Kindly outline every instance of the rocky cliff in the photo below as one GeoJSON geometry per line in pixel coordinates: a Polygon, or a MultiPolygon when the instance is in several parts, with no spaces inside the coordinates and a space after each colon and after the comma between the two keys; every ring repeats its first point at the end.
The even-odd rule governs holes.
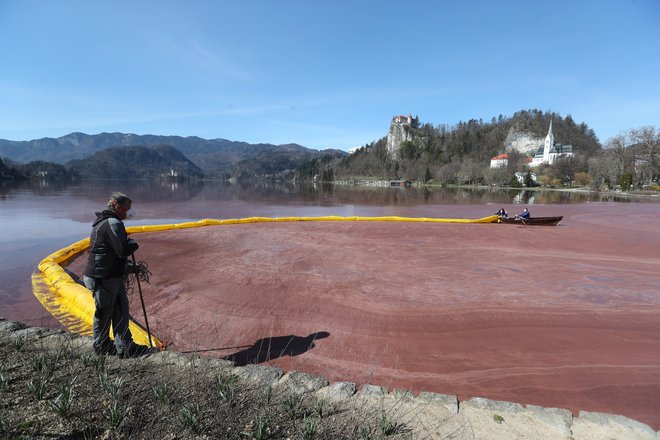
{"type": "Polygon", "coordinates": [[[510,151],[514,150],[526,154],[534,154],[540,146],[544,146],[544,138],[535,135],[529,132],[520,132],[511,127],[504,144],[505,144],[506,151],[510,151]]]}
{"type": "Polygon", "coordinates": [[[389,131],[387,137],[387,149],[388,153],[393,159],[397,160],[399,157],[399,149],[401,144],[405,141],[413,141],[413,136],[411,130],[409,126],[396,123],[392,122],[390,126],[389,131]]]}

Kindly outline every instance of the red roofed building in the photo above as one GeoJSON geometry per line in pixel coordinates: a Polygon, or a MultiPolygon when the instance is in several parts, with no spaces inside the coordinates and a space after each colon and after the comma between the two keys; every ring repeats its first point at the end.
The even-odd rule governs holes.
{"type": "Polygon", "coordinates": [[[490,168],[493,168],[506,167],[508,163],[508,154],[504,153],[491,158],[490,163],[490,168]]]}

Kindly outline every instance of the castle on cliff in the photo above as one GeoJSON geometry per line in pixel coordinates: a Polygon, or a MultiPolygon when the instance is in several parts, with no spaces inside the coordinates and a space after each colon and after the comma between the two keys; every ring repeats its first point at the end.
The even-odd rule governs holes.
{"type": "Polygon", "coordinates": [[[408,116],[401,115],[397,115],[392,118],[392,124],[401,125],[405,125],[410,126],[413,128],[417,128],[419,125],[419,117],[412,118],[411,114],[408,114],[408,116]]]}

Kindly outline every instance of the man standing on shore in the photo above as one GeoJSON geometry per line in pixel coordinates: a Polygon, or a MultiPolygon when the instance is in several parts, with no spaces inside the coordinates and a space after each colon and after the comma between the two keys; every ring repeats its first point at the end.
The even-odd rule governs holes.
{"type": "Polygon", "coordinates": [[[117,192],[112,194],[105,211],[95,213],[97,217],[92,226],[88,260],[83,279],[85,286],[92,291],[96,308],[93,320],[93,346],[96,354],[116,354],[120,357],[137,357],[151,353],[150,348],[134,343],[129,328],[129,306],[123,278],[128,271],[134,270],[127,260],[139,247],[134,240],[128,239],[123,222],[127,217],[133,201],[125,194],[117,192]],[[111,322],[115,339],[114,347],[109,336],[109,331],[111,322]]]}

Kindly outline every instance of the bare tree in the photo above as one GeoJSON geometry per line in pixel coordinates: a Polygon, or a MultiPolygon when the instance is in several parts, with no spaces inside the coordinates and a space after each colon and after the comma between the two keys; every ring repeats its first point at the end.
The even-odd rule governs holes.
{"type": "Polygon", "coordinates": [[[632,155],[630,151],[626,146],[626,138],[622,135],[618,135],[606,141],[606,154],[612,158],[616,168],[614,171],[619,176],[623,174],[627,166],[631,164],[632,160],[632,155]]]}
{"type": "Polygon", "coordinates": [[[635,161],[641,172],[641,182],[651,185],[656,177],[660,172],[660,130],[653,126],[647,126],[630,130],[628,134],[629,143],[640,147],[641,157],[637,157],[635,161]]]}

